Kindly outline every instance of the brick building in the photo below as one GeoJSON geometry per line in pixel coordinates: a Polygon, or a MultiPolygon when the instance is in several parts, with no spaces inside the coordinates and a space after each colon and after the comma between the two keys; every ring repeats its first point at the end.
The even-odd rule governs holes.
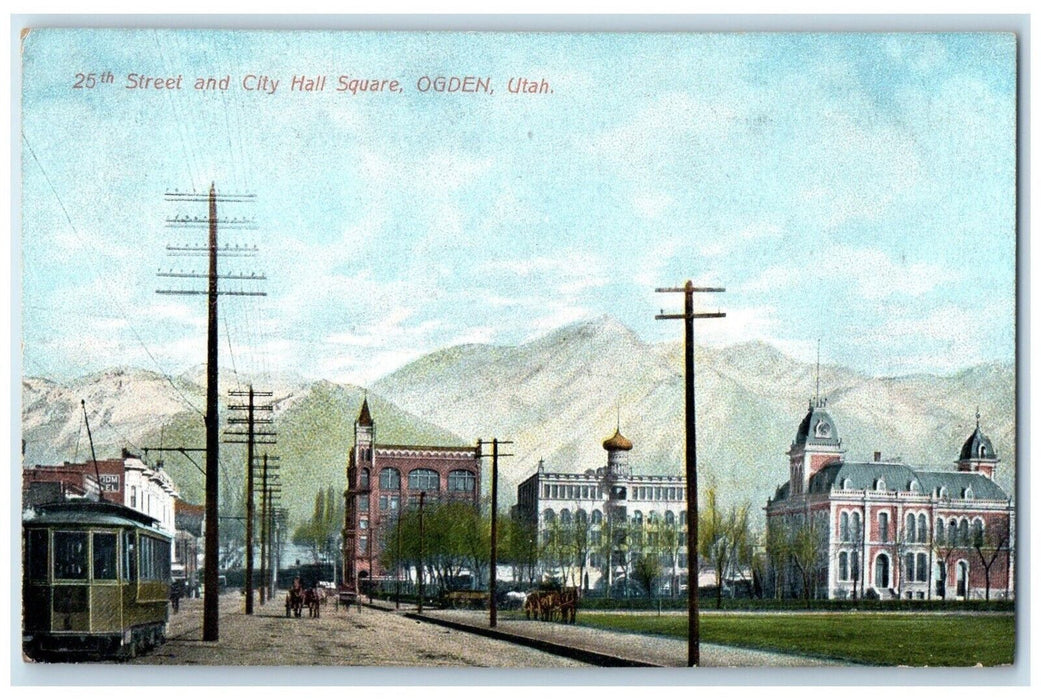
{"type": "Polygon", "coordinates": [[[789,451],[789,478],[767,502],[766,513],[770,542],[787,544],[787,553],[773,556],[774,565],[768,586],[780,587],[786,595],[801,595],[808,581],[813,596],[835,598],[863,597],[925,599],[1011,598],[1014,593],[1015,502],[993,481],[999,458],[978,423],[961,448],[955,469],[923,469],[885,458],[878,451],[871,462],[847,462],[836,424],[826,409],[826,399],[811,402],[789,451]]]}
{"type": "Polygon", "coordinates": [[[387,575],[380,562],[382,534],[395,525],[402,508],[418,505],[420,494],[426,492],[426,503],[452,499],[478,504],[480,495],[481,460],[476,446],[454,446],[450,447],[380,444],[376,442],[376,426],[365,398],[354,426],[354,443],[348,458],[343,551],[344,555],[344,583],[349,588],[355,588],[373,578],[381,578],[387,575]]]}
{"type": "Polygon", "coordinates": [[[58,466],[37,465],[23,469],[23,496],[27,503],[40,503],[54,495],[63,500],[68,497],[96,496],[99,483],[101,495],[106,501],[122,504],[156,518],[161,529],[174,534],[176,528],[174,501],[178,494],[176,486],[166,471],[159,466],[150,467],[138,457],[124,450],[121,457],[80,463],[67,462],[58,466]]]}

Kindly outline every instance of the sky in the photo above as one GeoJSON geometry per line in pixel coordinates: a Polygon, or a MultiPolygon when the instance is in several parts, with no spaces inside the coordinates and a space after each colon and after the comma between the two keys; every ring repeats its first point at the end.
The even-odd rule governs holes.
{"type": "Polygon", "coordinates": [[[255,230],[220,230],[220,244],[257,246],[256,257],[222,259],[222,274],[264,274],[264,282],[226,280],[223,289],[266,292],[265,297],[223,296],[220,302],[221,365],[252,375],[284,373],[365,385],[432,350],[463,343],[518,344],[570,323],[612,315],[649,343],[681,338],[679,324],[654,321],[655,313],[680,311],[683,297],[653,291],[685,282],[726,287],[726,293],[697,296],[698,310],[726,311],[727,318],[698,322],[696,342],[717,345],[762,340],[806,362],[814,358],[820,338],[822,360],[876,375],[954,372],[977,363],[1013,360],[1015,349],[1016,44],[1012,34],[517,34],[36,30],[22,44],[22,373],[65,380],[113,366],[133,366],[173,375],[206,361],[206,297],[156,294],[156,289],[204,289],[205,279],[157,277],[157,270],[206,272],[206,258],[168,257],[167,244],[205,246],[206,229],[169,229],[169,217],[206,215],[205,204],[166,201],[167,191],[256,194],[253,203],[221,203],[218,216],[255,220],[255,230]],[[487,78],[492,94],[421,91],[426,76],[487,78]],[[399,80],[401,92],[336,92],[340,77],[399,80]],[[181,79],[180,90],[127,88],[129,74],[181,79]],[[510,78],[547,82],[551,94],[510,94],[510,78]],[[290,91],[293,75],[328,77],[323,92],[290,91]],[[279,80],[274,93],[242,89],[246,75],[279,80]],[[112,72],[114,82],[76,88],[77,74],[112,72]],[[228,90],[195,90],[195,78],[228,76],[228,90]]]}

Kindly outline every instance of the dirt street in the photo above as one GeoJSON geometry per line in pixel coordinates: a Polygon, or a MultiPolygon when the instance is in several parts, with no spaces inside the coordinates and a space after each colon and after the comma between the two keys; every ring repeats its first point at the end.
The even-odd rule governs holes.
{"type": "Polygon", "coordinates": [[[579,667],[585,664],[524,647],[410,620],[392,612],[377,611],[366,607],[336,610],[331,603],[323,608],[320,618],[286,618],[281,598],[262,606],[256,604],[253,616],[244,615],[244,599],[237,593],[227,593],[221,597],[220,642],[202,642],[202,599],[182,599],[179,613],[171,615],[168,642],[160,648],[127,663],[151,665],[290,665],[510,667],[579,667]]]}

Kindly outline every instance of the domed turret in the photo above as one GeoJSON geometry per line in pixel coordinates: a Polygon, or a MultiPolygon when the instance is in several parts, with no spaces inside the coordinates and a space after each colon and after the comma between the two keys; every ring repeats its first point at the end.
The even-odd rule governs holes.
{"type": "Polygon", "coordinates": [[[967,439],[962,447],[957,464],[960,471],[980,472],[989,478],[993,478],[993,473],[997,463],[999,461],[989,438],[981,431],[979,423],[980,415],[978,410],[976,416],[977,423],[974,431],[967,439]]]}
{"type": "Polygon", "coordinates": [[[631,441],[621,435],[620,428],[616,428],[614,435],[602,442],[603,448],[608,452],[607,471],[608,479],[621,478],[626,478],[630,476],[627,452],[631,450],[633,446],[631,441]]]}
{"type": "Polygon", "coordinates": [[[793,447],[804,447],[808,445],[837,446],[841,444],[835,424],[828,412],[824,408],[827,400],[822,400],[815,404],[811,402],[808,412],[799,426],[796,437],[793,443],[793,447]]]}

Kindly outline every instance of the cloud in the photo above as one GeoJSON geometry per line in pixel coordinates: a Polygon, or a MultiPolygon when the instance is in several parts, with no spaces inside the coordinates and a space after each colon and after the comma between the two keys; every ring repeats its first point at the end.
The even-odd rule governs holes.
{"type": "Polygon", "coordinates": [[[846,288],[854,296],[871,301],[880,301],[898,297],[919,298],[958,278],[954,272],[936,263],[924,262],[900,262],[888,253],[876,248],[839,246],[827,249],[810,261],[805,260],[769,267],[747,282],[736,285],[737,290],[747,294],[766,293],[778,294],[795,293],[797,287],[811,285],[820,290],[822,285],[831,285],[826,295],[834,298],[836,289],[846,288]]]}

